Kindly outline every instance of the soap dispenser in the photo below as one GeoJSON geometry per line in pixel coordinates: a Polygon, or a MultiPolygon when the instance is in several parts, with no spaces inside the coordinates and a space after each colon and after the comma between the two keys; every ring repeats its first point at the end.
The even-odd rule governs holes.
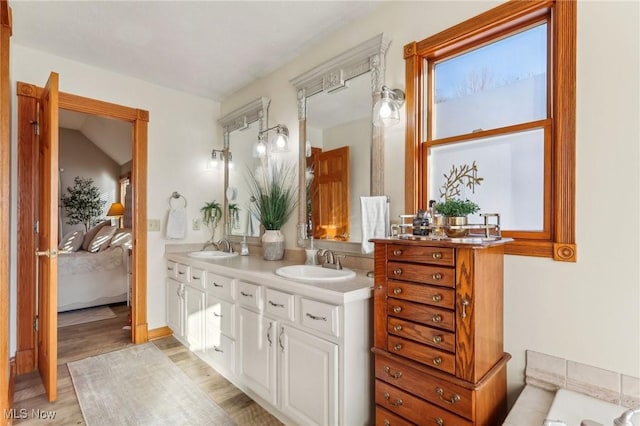
{"type": "Polygon", "coordinates": [[[249,251],[246,239],[246,235],[244,235],[241,243],[240,250],[240,255],[245,256],[249,255],[249,251]]]}

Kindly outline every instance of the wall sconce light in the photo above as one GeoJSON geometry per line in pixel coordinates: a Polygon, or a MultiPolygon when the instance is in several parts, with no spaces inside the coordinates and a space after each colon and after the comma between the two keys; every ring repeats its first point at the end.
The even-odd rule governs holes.
{"type": "Polygon", "coordinates": [[[400,116],[399,111],[405,100],[405,93],[400,89],[391,89],[383,85],[381,91],[381,97],[376,103],[373,109],[373,124],[377,127],[388,127],[396,124],[400,122],[400,116]]]}
{"type": "Polygon", "coordinates": [[[279,124],[277,125],[258,132],[258,139],[254,147],[254,154],[258,157],[262,157],[266,155],[268,150],[267,144],[265,140],[264,134],[272,130],[276,129],[276,134],[270,142],[270,152],[273,153],[285,152],[289,151],[289,147],[288,143],[289,133],[288,129],[285,125],[279,124]]]}
{"type": "MultiPolygon", "coordinates": [[[[207,163],[206,169],[214,169],[218,167],[218,162],[224,162],[224,150],[213,149],[207,163]]],[[[233,168],[232,162],[232,158],[230,150],[228,153],[229,168],[233,168]]]]}

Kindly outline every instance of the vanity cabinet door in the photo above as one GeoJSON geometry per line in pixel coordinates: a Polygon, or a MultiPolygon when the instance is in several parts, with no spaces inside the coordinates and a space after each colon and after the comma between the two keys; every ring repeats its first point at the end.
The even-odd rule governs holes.
{"type": "Polygon", "coordinates": [[[187,285],[184,288],[184,308],[185,312],[184,323],[184,332],[189,349],[193,351],[200,351],[204,349],[204,323],[205,301],[204,291],[187,285]]]}
{"type": "Polygon", "coordinates": [[[314,336],[310,334],[285,325],[280,325],[278,333],[278,340],[280,363],[280,374],[281,406],[282,412],[298,424],[309,425],[338,425],[338,348],[336,344],[314,336]]]}
{"type": "Polygon", "coordinates": [[[184,334],[183,323],[183,298],[184,284],[181,283],[171,278],[166,278],[166,302],[167,324],[169,328],[173,331],[174,335],[178,340],[182,340],[184,334]]]}
{"type": "Polygon", "coordinates": [[[278,348],[277,333],[277,322],[245,308],[239,307],[238,313],[237,342],[238,346],[238,361],[237,366],[239,380],[261,397],[273,405],[277,404],[277,352],[278,348]]]}

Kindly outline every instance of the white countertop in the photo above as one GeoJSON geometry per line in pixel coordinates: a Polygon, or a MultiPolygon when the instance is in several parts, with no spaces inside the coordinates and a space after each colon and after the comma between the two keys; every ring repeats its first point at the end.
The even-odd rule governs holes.
{"type": "Polygon", "coordinates": [[[513,406],[503,424],[503,426],[541,426],[545,419],[555,395],[555,392],[547,390],[531,385],[526,385],[513,406]]]}
{"type": "Polygon", "coordinates": [[[331,282],[305,283],[299,282],[276,275],[274,271],[279,267],[297,264],[289,261],[265,261],[262,257],[253,255],[247,256],[238,256],[222,259],[199,259],[190,257],[185,253],[176,252],[174,253],[165,253],[165,258],[178,263],[186,264],[222,275],[255,283],[337,304],[345,304],[351,302],[369,299],[372,295],[373,279],[366,276],[366,271],[356,270],[356,277],[348,280],[331,282]]]}

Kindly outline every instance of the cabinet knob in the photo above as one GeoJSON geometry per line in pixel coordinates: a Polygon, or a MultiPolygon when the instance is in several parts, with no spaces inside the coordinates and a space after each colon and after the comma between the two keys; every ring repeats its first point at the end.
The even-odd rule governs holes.
{"type": "Polygon", "coordinates": [[[432,337],[432,339],[433,343],[438,344],[442,343],[442,339],[443,340],[441,335],[436,335],[432,337]]]}
{"type": "Polygon", "coordinates": [[[400,249],[394,249],[393,251],[393,255],[398,256],[402,255],[403,251],[400,249]]]}
{"type": "Polygon", "coordinates": [[[394,288],[393,291],[394,294],[397,295],[401,294],[402,292],[402,288],[394,288]]]}
{"type": "Polygon", "coordinates": [[[399,276],[402,274],[403,270],[400,268],[396,268],[393,270],[393,274],[397,276],[399,276]]]}
{"type": "Polygon", "coordinates": [[[393,349],[396,351],[400,351],[402,348],[402,344],[397,344],[395,345],[394,345],[393,349]]]}
{"type": "Polygon", "coordinates": [[[438,417],[434,419],[437,426],[444,426],[444,420],[442,418],[438,417]]]}
{"type": "Polygon", "coordinates": [[[442,295],[438,294],[436,294],[432,296],[432,300],[437,303],[438,302],[442,301],[442,295]]]}
{"type": "Polygon", "coordinates": [[[440,252],[435,252],[433,253],[432,254],[432,258],[438,260],[442,258],[442,253],[440,252]]]}
{"type": "Polygon", "coordinates": [[[438,314],[437,314],[432,317],[432,321],[435,323],[440,323],[442,320],[442,316],[438,314]]]}
{"type": "Polygon", "coordinates": [[[442,274],[438,272],[439,273],[435,273],[432,275],[432,279],[437,281],[442,279],[442,274]]]}
{"type": "Polygon", "coordinates": [[[398,332],[399,331],[401,331],[403,327],[401,326],[403,325],[396,325],[392,328],[394,328],[394,330],[398,332]]]}
{"type": "Polygon", "coordinates": [[[432,362],[434,365],[439,366],[442,364],[442,359],[441,357],[437,357],[433,359],[432,362]]]}
{"type": "Polygon", "coordinates": [[[393,312],[396,313],[400,313],[402,311],[402,307],[398,306],[396,306],[393,308],[393,312]]]}

